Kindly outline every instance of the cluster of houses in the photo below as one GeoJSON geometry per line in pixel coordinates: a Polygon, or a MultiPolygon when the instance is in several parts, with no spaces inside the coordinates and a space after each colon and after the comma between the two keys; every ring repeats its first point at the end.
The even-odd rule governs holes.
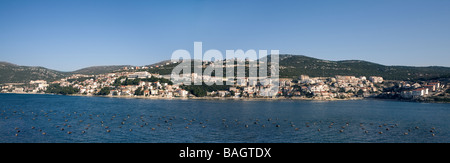
{"type": "Polygon", "coordinates": [[[187,91],[182,89],[177,85],[170,85],[167,83],[162,83],[158,81],[152,82],[144,81],[140,81],[135,85],[113,85],[119,77],[126,77],[119,80],[120,83],[125,82],[125,80],[142,79],[150,78],[153,76],[159,78],[168,77],[157,74],[152,74],[145,71],[140,72],[128,72],[110,73],[93,76],[91,75],[74,75],[70,77],[53,82],[51,83],[53,84],[57,83],[61,86],[71,86],[80,90],[79,94],[90,95],[94,95],[98,93],[102,88],[106,87],[110,88],[109,96],[134,96],[137,90],[142,91],[142,95],[147,96],[172,97],[187,97],[188,93],[187,91]],[[75,79],[86,79],[81,81],[75,79]]]}
{"type": "MultiPolygon", "coordinates": [[[[228,87],[228,90],[222,90],[207,92],[207,96],[224,97],[232,97],[237,98],[246,97],[250,98],[263,96],[269,94],[273,91],[275,97],[285,96],[290,97],[300,97],[326,99],[360,97],[367,97],[379,95],[385,87],[383,78],[378,76],[371,76],[368,78],[364,76],[357,77],[353,76],[317,77],[310,77],[306,75],[301,75],[298,79],[280,78],[278,82],[279,85],[278,90],[267,90],[267,86],[263,86],[254,80],[247,78],[238,78],[237,80],[223,79],[232,81],[232,86],[228,87]]],[[[166,75],[152,74],[146,71],[131,72],[127,71],[95,75],[86,75],[78,74],[49,83],[43,80],[33,80],[28,83],[9,83],[1,85],[1,93],[43,93],[50,84],[58,84],[62,87],[70,86],[79,89],[79,94],[88,95],[95,95],[99,93],[101,89],[106,87],[110,88],[109,96],[132,96],[175,97],[190,97],[194,96],[188,91],[182,88],[182,85],[178,84],[161,83],[160,81],[154,81],[142,80],[132,85],[114,85],[117,81],[122,83],[126,80],[139,79],[147,79],[152,77],[170,79],[170,75],[166,75]]],[[[401,92],[395,92],[403,98],[415,98],[429,95],[433,92],[444,89],[444,86],[437,82],[421,83],[411,83],[404,81],[396,81],[401,88],[401,92]]],[[[198,79],[209,80],[214,78],[202,77],[193,73],[189,75],[194,80],[198,79]]],[[[147,67],[139,67],[144,69],[147,67]]]]}
{"type": "MultiPolygon", "coordinates": [[[[342,76],[338,75],[334,77],[310,77],[306,75],[301,75],[298,80],[293,80],[295,85],[300,87],[300,89],[290,89],[287,86],[287,90],[294,90],[294,92],[282,92],[280,93],[290,95],[290,93],[294,93],[295,96],[300,95],[303,95],[299,92],[307,93],[314,98],[321,98],[325,99],[338,98],[346,98],[358,96],[362,96],[367,97],[375,94],[379,92],[380,86],[375,85],[384,82],[382,77],[371,76],[368,80],[365,76],[358,77],[352,76],[342,76]]],[[[291,80],[290,86],[293,85],[291,80]]],[[[284,82],[288,83],[289,81],[284,82]]]]}
{"type": "Polygon", "coordinates": [[[401,97],[404,98],[416,98],[425,96],[429,96],[432,92],[435,92],[444,88],[442,85],[442,88],[439,82],[432,82],[422,85],[421,85],[418,83],[411,84],[403,82],[401,86],[407,90],[405,90],[401,91],[401,97]]]}
{"type": "Polygon", "coordinates": [[[46,80],[32,80],[28,83],[6,83],[2,84],[0,88],[1,88],[0,92],[3,93],[39,93],[45,91],[46,89],[49,85],[46,80]]]}

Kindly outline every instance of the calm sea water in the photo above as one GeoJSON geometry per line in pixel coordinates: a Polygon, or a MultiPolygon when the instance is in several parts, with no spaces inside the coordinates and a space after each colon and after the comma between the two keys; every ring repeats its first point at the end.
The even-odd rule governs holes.
{"type": "Polygon", "coordinates": [[[261,143],[275,142],[279,143],[290,142],[393,142],[450,142],[450,104],[420,103],[372,100],[340,101],[319,102],[315,101],[292,101],[288,100],[270,101],[209,100],[159,100],[69,96],[53,95],[0,94],[0,142],[77,142],[175,142],[230,142],[261,143]]]}

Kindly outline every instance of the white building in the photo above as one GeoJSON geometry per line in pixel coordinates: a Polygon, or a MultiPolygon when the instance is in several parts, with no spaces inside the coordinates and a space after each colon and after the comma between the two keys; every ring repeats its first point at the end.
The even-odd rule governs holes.
{"type": "Polygon", "coordinates": [[[40,90],[46,90],[46,88],[50,85],[48,84],[40,84],[42,83],[38,84],[38,85],[37,89],[40,90]]]}
{"type": "Polygon", "coordinates": [[[419,89],[412,90],[412,96],[415,97],[423,96],[428,95],[428,90],[430,89],[426,88],[417,88],[419,89]]]}
{"type": "Polygon", "coordinates": [[[381,83],[385,80],[381,77],[375,76],[370,76],[369,79],[371,82],[376,83],[381,83]]]}
{"type": "Polygon", "coordinates": [[[30,84],[46,84],[48,83],[44,80],[32,80],[31,79],[30,84]]]}
{"type": "Polygon", "coordinates": [[[181,97],[187,97],[187,96],[189,92],[183,89],[178,89],[177,92],[181,97]]]}
{"type": "Polygon", "coordinates": [[[318,92],[325,91],[329,91],[329,86],[327,85],[320,84],[318,85],[309,86],[308,88],[310,92],[318,92]]]}
{"type": "Polygon", "coordinates": [[[146,71],[142,71],[144,72],[136,72],[132,74],[130,74],[126,77],[131,78],[150,78],[151,76],[151,74],[146,71]]]}

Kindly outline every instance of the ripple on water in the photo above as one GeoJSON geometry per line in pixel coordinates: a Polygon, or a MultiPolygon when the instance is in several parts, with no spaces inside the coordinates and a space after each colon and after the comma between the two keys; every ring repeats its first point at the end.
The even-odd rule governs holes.
{"type": "Polygon", "coordinates": [[[416,103],[411,103],[387,101],[344,101],[319,103],[307,101],[214,101],[192,100],[155,100],[60,96],[42,95],[26,95],[0,94],[0,142],[321,142],[449,142],[450,123],[446,123],[450,115],[448,104],[434,104],[420,105],[416,103]]]}

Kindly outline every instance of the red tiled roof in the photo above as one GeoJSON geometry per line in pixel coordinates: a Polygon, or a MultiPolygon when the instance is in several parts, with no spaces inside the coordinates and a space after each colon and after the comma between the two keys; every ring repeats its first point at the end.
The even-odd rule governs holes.
{"type": "Polygon", "coordinates": [[[419,91],[424,90],[429,88],[418,88],[411,91],[419,91]]]}

